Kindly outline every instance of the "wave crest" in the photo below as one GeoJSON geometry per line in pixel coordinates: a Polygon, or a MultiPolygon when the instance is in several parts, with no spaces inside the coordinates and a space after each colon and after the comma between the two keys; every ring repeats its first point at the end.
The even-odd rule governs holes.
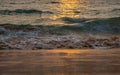
{"type": "Polygon", "coordinates": [[[53,14],[53,12],[48,11],[44,11],[32,9],[18,9],[14,10],[0,10],[0,14],[5,15],[20,14],[40,14],[44,13],[53,14]]]}

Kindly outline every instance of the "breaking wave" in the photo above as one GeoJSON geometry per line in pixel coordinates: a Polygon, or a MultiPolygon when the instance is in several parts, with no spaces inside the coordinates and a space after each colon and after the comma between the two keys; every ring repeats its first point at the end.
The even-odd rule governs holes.
{"type": "MultiPolygon", "coordinates": [[[[103,19],[97,19],[89,21],[80,22],[79,25],[69,26],[70,25],[64,26],[57,26],[49,25],[51,26],[37,25],[25,25],[7,24],[0,24],[0,50],[9,49],[17,49],[23,50],[28,49],[26,50],[47,49],[64,48],[71,48],[75,49],[88,48],[100,48],[104,49],[109,48],[120,48],[120,37],[119,39],[120,33],[120,28],[119,17],[115,18],[103,19]]],[[[72,20],[71,18],[70,20],[72,20]]]]}

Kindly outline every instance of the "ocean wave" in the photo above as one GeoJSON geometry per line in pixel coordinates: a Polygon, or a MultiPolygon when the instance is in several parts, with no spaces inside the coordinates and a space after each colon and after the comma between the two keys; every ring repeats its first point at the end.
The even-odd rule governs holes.
{"type": "Polygon", "coordinates": [[[47,3],[45,4],[61,4],[61,2],[55,1],[52,1],[47,3]]]}
{"type": "Polygon", "coordinates": [[[120,18],[120,17],[108,18],[97,19],[93,18],[93,19],[79,18],[73,18],[65,17],[60,19],[64,20],[63,21],[69,25],[69,24],[73,24],[73,26],[66,26],[60,27],[66,30],[70,30],[78,32],[82,32],[86,33],[84,32],[97,33],[101,33],[106,34],[104,33],[109,34],[107,33],[114,34],[120,34],[120,20],[119,22],[120,18]]]}
{"type": "Polygon", "coordinates": [[[116,25],[120,25],[119,19],[120,21],[120,17],[107,18],[103,18],[97,19],[99,18],[87,18],[89,19],[85,18],[77,18],[65,17],[61,17],[63,18],[59,18],[66,23],[87,23],[91,24],[89,23],[96,24],[109,24],[116,25]]]}
{"type": "Polygon", "coordinates": [[[120,17],[115,17],[111,18],[105,18],[99,19],[95,19],[87,23],[88,24],[97,24],[110,25],[117,26],[115,25],[120,25],[120,17]]]}
{"type": "Polygon", "coordinates": [[[0,50],[16,49],[23,50],[27,50],[46,49],[67,48],[79,49],[86,48],[93,48],[91,49],[97,48],[101,49],[100,48],[104,49],[109,48],[120,48],[120,28],[119,21],[117,22],[119,23],[113,22],[118,20],[120,19],[118,18],[113,18],[109,19],[97,19],[93,21],[87,22],[82,23],[82,25],[68,26],[52,26],[35,25],[36,26],[30,25],[26,25],[8,24],[0,24],[0,50]],[[113,35],[110,35],[111,34],[113,35]]]}
{"type": "Polygon", "coordinates": [[[51,35],[43,36],[43,35],[41,36],[35,35],[35,32],[25,33],[26,32],[14,32],[14,35],[12,35],[12,34],[8,36],[9,35],[0,36],[1,37],[0,40],[0,50],[8,50],[12,49],[13,51],[13,49],[22,50],[31,50],[46,49],[87,49],[89,48],[94,49],[98,48],[99,49],[117,48],[120,48],[120,40],[119,36],[109,37],[103,37],[99,36],[99,38],[95,36],[95,35],[91,37],[88,34],[87,37],[72,35],[70,36],[71,35],[59,36],[49,36],[51,35]],[[15,33],[20,35],[22,33],[22,36],[15,35],[15,33]]]}
{"type": "Polygon", "coordinates": [[[53,14],[53,12],[49,11],[44,11],[32,9],[17,9],[15,10],[0,10],[0,14],[3,15],[11,15],[24,14],[43,14],[41,13],[53,14]]]}
{"type": "Polygon", "coordinates": [[[104,49],[109,48],[120,48],[120,39],[119,35],[115,35],[115,34],[111,36],[105,35],[95,35],[89,34],[87,31],[87,35],[83,35],[84,33],[79,35],[66,33],[67,32],[60,30],[63,29],[68,31],[69,30],[73,32],[72,30],[76,30],[76,28],[74,29],[74,27],[69,27],[69,28],[64,26],[57,28],[59,27],[47,26],[31,26],[27,25],[13,26],[14,25],[9,26],[5,25],[0,27],[0,50],[16,49],[19,50],[28,50],[45,49],[49,49],[64,48],[71,49],[71,48],[75,49],[90,48],[94,49],[95,48],[100,48],[104,49]],[[62,31],[62,35],[61,33],[62,31]],[[64,32],[64,36],[63,34],[64,32]]]}
{"type": "Polygon", "coordinates": [[[68,24],[73,23],[82,23],[87,21],[91,19],[81,18],[77,18],[65,17],[61,17],[63,18],[58,18],[60,19],[66,23],[70,23],[68,24]]]}
{"type": "Polygon", "coordinates": [[[63,26],[51,25],[47,26],[43,25],[29,25],[31,24],[25,25],[9,24],[0,24],[0,26],[4,27],[9,30],[21,30],[28,31],[32,30],[37,31],[37,30],[44,33],[57,34],[63,34],[74,33],[78,34],[85,33],[89,33],[104,34],[120,34],[120,17],[115,17],[117,18],[100,19],[76,19],[78,20],[74,19],[70,18],[71,19],[65,19],[74,23],[75,23],[74,25],[69,25],[69,22],[68,25],[63,26]],[[76,23],[74,22],[76,21],[76,23]],[[79,24],[75,24],[77,23],[79,24]],[[72,20],[74,21],[71,21],[72,20]]]}
{"type": "Polygon", "coordinates": [[[111,12],[120,12],[120,8],[116,8],[116,9],[111,10],[111,12]]]}

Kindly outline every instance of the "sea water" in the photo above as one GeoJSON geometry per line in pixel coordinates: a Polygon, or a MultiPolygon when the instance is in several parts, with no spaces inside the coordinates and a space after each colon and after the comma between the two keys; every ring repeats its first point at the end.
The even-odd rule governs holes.
{"type": "Polygon", "coordinates": [[[119,35],[120,37],[120,0],[0,0],[0,49],[34,49],[63,48],[99,48],[116,48],[120,47],[120,40],[119,35]]]}
{"type": "MultiPolygon", "coordinates": [[[[23,24],[38,25],[44,25],[42,26],[49,25],[56,25],[54,26],[63,25],[81,25],[79,24],[83,23],[93,20],[106,18],[105,19],[115,18],[114,19],[117,17],[117,21],[119,16],[120,18],[120,0],[0,0],[0,24],[14,24],[19,25],[23,24]]],[[[120,25],[120,22],[117,24],[120,25]]]]}

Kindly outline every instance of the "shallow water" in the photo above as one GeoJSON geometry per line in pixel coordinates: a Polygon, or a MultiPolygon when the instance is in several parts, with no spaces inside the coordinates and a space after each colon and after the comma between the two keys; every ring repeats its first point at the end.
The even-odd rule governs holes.
{"type": "Polygon", "coordinates": [[[0,53],[0,75],[119,75],[120,73],[120,59],[119,61],[120,55],[120,50],[118,49],[113,49],[99,50],[101,49],[95,50],[89,49],[87,50],[63,49],[56,50],[58,49],[54,50],[26,50],[22,51],[16,50],[1,50],[0,53]]]}

